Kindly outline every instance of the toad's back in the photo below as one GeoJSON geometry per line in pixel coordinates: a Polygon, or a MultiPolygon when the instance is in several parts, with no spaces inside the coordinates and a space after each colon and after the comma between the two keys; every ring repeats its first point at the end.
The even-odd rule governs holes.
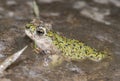
{"type": "Polygon", "coordinates": [[[66,37],[61,36],[58,34],[54,32],[50,31],[47,33],[47,37],[48,35],[51,39],[52,37],[53,43],[61,52],[62,52],[64,56],[74,60],[78,59],[82,59],[80,60],[88,58],[89,59],[95,61],[99,61],[106,57],[106,52],[100,52],[95,49],[92,48],[77,40],[65,38],[66,37]]]}

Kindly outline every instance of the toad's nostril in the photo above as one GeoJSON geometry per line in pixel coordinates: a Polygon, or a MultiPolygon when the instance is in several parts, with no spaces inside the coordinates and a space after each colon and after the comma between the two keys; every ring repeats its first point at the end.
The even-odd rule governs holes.
{"type": "Polygon", "coordinates": [[[28,24],[24,27],[27,29],[29,29],[31,25],[32,24],[28,24]]]}
{"type": "Polygon", "coordinates": [[[25,26],[26,30],[27,29],[31,28],[29,26],[25,26]]]}

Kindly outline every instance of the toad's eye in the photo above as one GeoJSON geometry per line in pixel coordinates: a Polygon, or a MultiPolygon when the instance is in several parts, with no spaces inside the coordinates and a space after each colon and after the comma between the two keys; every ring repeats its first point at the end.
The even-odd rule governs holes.
{"type": "Polygon", "coordinates": [[[37,28],[36,33],[39,35],[45,35],[46,34],[46,30],[42,27],[38,27],[40,28],[37,28]]]}
{"type": "Polygon", "coordinates": [[[39,35],[43,35],[44,34],[44,30],[43,29],[39,29],[35,32],[39,35]]]}

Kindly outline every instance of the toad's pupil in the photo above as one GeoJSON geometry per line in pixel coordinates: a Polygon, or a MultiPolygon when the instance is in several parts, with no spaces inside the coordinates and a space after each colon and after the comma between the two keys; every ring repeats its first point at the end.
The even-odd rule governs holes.
{"type": "Polygon", "coordinates": [[[41,30],[38,30],[36,31],[38,35],[40,35],[44,34],[44,32],[41,28],[41,30]]]}

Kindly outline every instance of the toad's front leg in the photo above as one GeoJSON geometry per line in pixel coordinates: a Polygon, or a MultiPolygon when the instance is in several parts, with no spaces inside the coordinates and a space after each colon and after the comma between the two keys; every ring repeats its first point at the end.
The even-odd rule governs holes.
{"type": "Polygon", "coordinates": [[[34,52],[37,54],[41,53],[42,50],[38,47],[36,43],[35,42],[31,44],[31,48],[32,47],[34,52]]]}

